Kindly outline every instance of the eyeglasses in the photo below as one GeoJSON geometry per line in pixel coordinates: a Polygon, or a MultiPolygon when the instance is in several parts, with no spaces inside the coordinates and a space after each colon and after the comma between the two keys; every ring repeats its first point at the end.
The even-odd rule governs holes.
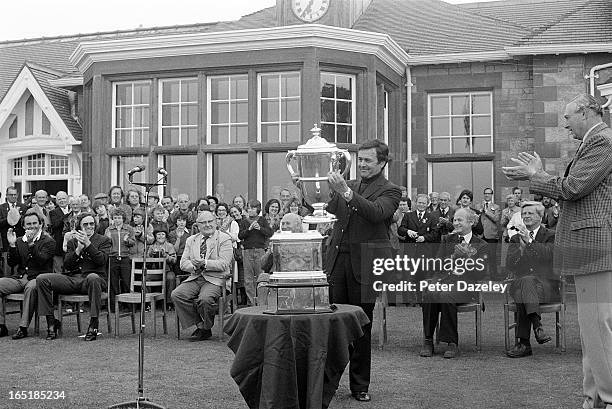
{"type": "Polygon", "coordinates": [[[83,222],[80,224],[84,227],[91,226],[95,226],[95,222],[83,222]]]}
{"type": "Polygon", "coordinates": [[[208,225],[215,224],[216,222],[215,220],[211,220],[209,221],[204,221],[196,222],[196,224],[201,225],[208,225]]]}

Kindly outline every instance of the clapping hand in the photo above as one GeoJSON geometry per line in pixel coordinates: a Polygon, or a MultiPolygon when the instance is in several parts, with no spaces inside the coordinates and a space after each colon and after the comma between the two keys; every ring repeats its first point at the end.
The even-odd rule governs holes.
{"type": "Polygon", "coordinates": [[[348,191],[349,189],[345,179],[339,171],[332,171],[328,173],[328,181],[331,189],[337,193],[342,194],[348,191]]]}
{"type": "Polygon", "coordinates": [[[260,226],[258,222],[256,221],[252,223],[249,228],[250,230],[255,229],[260,230],[261,227],[260,226]]]}
{"type": "Polygon", "coordinates": [[[17,240],[17,236],[13,228],[9,228],[7,232],[7,239],[10,246],[13,247],[15,246],[17,240]]]}
{"type": "Polygon", "coordinates": [[[502,167],[502,170],[506,177],[513,180],[528,180],[539,171],[542,171],[542,164],[541,159],[535,151],[533,155],[525,152],[520,152],[517,158],[511,158],[512,161],[519,165],[510,167],[511,166],[502,167]]]}

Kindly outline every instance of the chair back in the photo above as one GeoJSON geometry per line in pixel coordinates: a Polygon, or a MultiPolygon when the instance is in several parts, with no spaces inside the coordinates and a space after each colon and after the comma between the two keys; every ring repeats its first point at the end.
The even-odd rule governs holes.
{"type": "MultiPolygon", "coordinates": [[[[147,277],[146,281],[147,293],[157,293],[165,295],[166,293],[166,258],[147,258],[147,277]]],[[[132,258],[132,264],[130,286],[130,292],[139,292],[141,288],[142,282],[144,262],[143,258],[132,258]]]]}

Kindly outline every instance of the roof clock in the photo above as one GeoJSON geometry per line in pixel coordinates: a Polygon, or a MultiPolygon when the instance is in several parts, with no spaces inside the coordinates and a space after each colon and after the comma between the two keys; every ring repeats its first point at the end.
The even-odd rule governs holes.
{"type": "Polygon", "coordinates": [[[331,0],[291,0],[292,10],[295,15],[301,20],[308,23],[316,21],[323,17],[325,15],[329,8],[331,0]]]}

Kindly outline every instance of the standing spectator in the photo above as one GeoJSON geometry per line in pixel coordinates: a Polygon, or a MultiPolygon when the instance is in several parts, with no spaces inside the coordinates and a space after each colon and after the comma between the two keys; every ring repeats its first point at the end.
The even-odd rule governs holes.
{"type": "Polygon", "coordinates": [[[108,213],[111,214],[113,210],[117,208],[121,208],[125,213],[127,217],[127,220],[132,220],[132,211],[131,207],[124,203],[123,202],[124,193],[122,188],[119,186],[112,186],[109,191],[110,202],[108,206],[108,213]]]}
{"type": "Polygon", "coordinates": [[[489,270],[492,279],[498,279],[497,274],[497,249],[499,241],[499,234],[501,214],[501,207],[493,202],[493,191],[490,187],[483,190],[484,199],[481,205],[480,221],[483,227],[483,232],[482,237],[484,241],[488,243],[488,257],[490,261],[489,270]]]}
{"type": "Polygon", "coordinates": [[[430,203],[428,207],[428,210],[430,213],[438,210],[439,204],[439,197],[440,197],[439,193],[434,191],[434,192],[429,193],[429,197],[430,203]]]}
{"type": "Polygon", "coordinates": [[[220,200],[216,197],[211,195],[210,194],[207,198],[209,206],[211,212],[215,213],[216,207],[218,205],[219,201],[220,200]]]}
{"type": "Polygon", "coordinates": [[[68,196],[66,192],[62,191],[58,191],[56,195],[56,199],[58,206],[53,210],[49,214],[51,222],[51,234],[55,241],[56,245],[53,267],[53,272],[58,273],[63,273],[63,261],[65,253],[63,249],[64,233],[64,225],[66,217],[70,214],[70,208],[68,204],[68,196]]]}
{"type": "Polygon", "coordinates": [[[103,201],[99,200],[95,200],[92,207],[95,213],[96,225],[97,225],[96,229],[96,233],[104,235],[106,230],[110,224],[110,219],[108,214],[108,210],[106,206],[103,201]]]}
{"type": "Polygon", "coordinates": [[[149,225],[147,228],[147,242],[150,244],[155,241],[154,234],[154,230],[163,230],[167,232],[169,231],[169,227],[168,223],[163,221],[165,210],[160,204],[152,208],[152,216],[149,220],[149,225]]]}
{"type": "Polygon", "coordinates": [[[583,358],[583,390],[586,397],[582,408],[612,407],[612,348],[612,327],[612,264],[610,254],[612,247],[612,158],[612,131],[603,121],[603,108],[594,96],[582,93],[566,105],[564,113],[565,126],[573,137],[582,141],[573,159],[562,176],[553,176],[544,171],[540,157],[523,152],[515,160],[519,166],[502,168],[507,177],[514,180],[530,180],[530,190],[552,198],[560,202],[559,220],[556,229],[555,245],[560,250],[554,254],[553,264],[563,274],[574,275],[583,358]]]}
{"type": "Polygon", "coordinates": [[[404,218],[410,211],[411,202],[408,197],[402,196],[400,200],[398,209],[394,213],[390,230],[391,238],[394,249],[399,250],[400,245],[398,243],[403,242],[407,239],[405,236],[399,236],[398,230],[401,225],[404,218]]]}
{"type": "MultiPolygon", "coordinates": [[[[8,250],[8,264],[17,269],[11,276],[0,278],[0,297],[15,293],[24,292],[23,309],[18,331],[14,334],[13,339],[21,339],[27,337],[27,330],[35,310],[37,301],[36,278],[39,274],[53,272],[53,257],[55,250],[55,242],[52,237],[45,232],[44,219],[41,213],[33,209],[28,209],[23,217],[24,235],[18,238],[13,228],[9,228],[7,232],[8,250]]],[[[5,324],[5,317],[0,310],[0,337],[8,335],[8,331],[5,324]]]]}
{"type": "Polygon", "coordinates": [[[284,189],[281,189],[279,195],[281,206],[281,211],[283,215],[289,212],[289,204],[291,200],[293,197],[290,190],[286,188],[282,188],[284,189]]]}
{"type": "MultiPolygon", "coordinates": [[[[352,180],[347,183],[339,172],[330,172],[328,178],[333,195],[326,209],[337,217],[328,245],[326,266],[330,273],[330,301],[334,303],[345,303],[360,306],[371,321],[363,327],[364,335],[352,343],[349,370],[350,389],[353,399],[364,402],[372,400],[368,391],[370,382],[371,362],[371,330],[375,297],[371,282],[371,270],[363,267],[372,265],[370,258],[391,258],[394,252],[388,237],[388,226],[394,213],[398,206],[401,193],[400,188],[387,181],[383,174],[383,170],[389,161],[389,151],[386,144],[378,140],[370,140],[359,146],[357,166],[361,180],[352,180]],[[376,249],[368,248],[367,243],[376,242],[376,249]],[[365,247],[368,251],[363,253],[365,247]]],[[[340,381],[339,377],[331,382],[337,386],[340,381]]]]}
{"type": "Polygon", "coordinates": [[[91,201],[88,195],[84,194],[83,194],[79,196],[79,198],[81,205],[82,212],[85,213],[95,214],[94,210],[91,207],[91,201]]]}
{"type": "Polygon", "coordinates": [[[189,230],[187,230],[186,225],[187,220],[186,220],[185,216],[181,215],[176,219],[177,226],[174,230],[170,231],[168,240],[174,247],[177,257],[175,265],[175,275],[181,274],[180,267],[181,258],[185,248],[185,244],[187,239],[190,235],[189,230]]]}
{"type": "Polygon", "coordinates": [[[116,294],[129,292],[131,276],[131,267],[130,248],[135,245],[134,229],[126,223],[126,213],[121,209],[115,209],[112,214],[112,219],[113,223],[106,229],[105,234],[111,241],[111,248],[109,253],[110,259],[110,282],[111,292],[110,296],[111,308],[114,307],[116,294]]]}
{"type": "Polygon", "coordinates": [[[243,195],[238,195],[234,197],[232,201],[232,205],[237,207],[240,211],[243,217],[248,217],[248,214],[246,210],[246,200],[243,195]]]}
{"type": "Polygon", "coordinates": [[[21,222],[21,218],[27,209],[27,206],[17,201],[18,196],[18,192],[16,188],[10,185],[6,190],[6,203],[0,204],[0,247],[1,251],[0,256],[0,269],[3,270],[5,275],[9,276],[12,273],[8,270],[12,270],[8,265],[8,258],[7,258],[9,246],[7,238],[7,233],[9,228],[12,228],[18,237],[22,236],[24,232],[21,222]]]}
{"type": "MultiPolygon", "coordinates": [[[[178,208],[169,216],[168,221],[168,225],[171,230],[176,228],[176,220],[180,214],[186,219],[187,223],[186,225],[187,229],[191,230],[193,224],[196,219],[193,212],[189,211],[189,204],[190,206],[189,197],[187,194],[179,194],[177,200],[178,208]]],[[[197,211],[195,214],[197,215],[197,211]]]]}
{"type": "Polygon", "coordinates": [[[549,229],[555,231],[556,226],[558,221],[559,213],[559,205],[553,200],[549,197],[545,196],[542,199],[542,203],[545,208],[545,212],[544,217],[542,220],[542,224],[549,229]]]}
{"type": "Polygon", "coordinates": [[[173,211],[174,209],[174,201],[172,197],[170,196],[164,196],[161,201],[161,204],[165,210],[163,221],[166,222],[168,221],[168,218],[173,211]]]}
{"type": "MultiPolygon", "coordinates": [[[[238,297],[238,305],[247,305],[247,298],[244,285],[244,270],[242,244],[239,237],[235,243],[236,247],[234,253],[234,259],[236,262],[236,269],[233,277],[238,297]]],[[[240,208],[236,206],[230,206],[229,212],[233,219],[237,222],[240,228],[241,220],[244,218],[240,208]]]]}
{"type": "Polygon", "coordinates": [[[516,204],[519,208],[520,210],[522,203],[523,200],[522,196],[523,192],[521,188],[517,186],[512,189],[512,193],[515,197],[516,204]]]}
{"type": "Polygon", "coordinates": [[[144,223],[145,213],[142,209],[138,209],[134,212],[131,225],[134,231],[135,245],[130,248],[130,257],[144,257],[144,249],[146,238],[144,223]]]}
{"type": "Polygon", "coordinates": [[[77,233],[68,243],[68,248],[65,259],[66,274],[40,274],[37,279],[39,302],[39,315],[46,316],[48,329],[46,340],[54,340],[60,327],[60,321],[55,318],[53,310],[53,294],[87,294],[90,305],[90,322],[84,340],[93,342],[97,337],[99,324],[98,320],[101,304],[101,295],[103,290],[107,285],[107,274],[108,256],[111,246],[110,240],[106,237],[95,233],[96,227],[94,216],[89,213],[82,213],[77,220],[77,233]]]}
{"type": "Polygon", "coordinates": [[[126,204],[131,208],[132,212],[137,209],[142,209],[146,211],[145,207],[143,206],[141,193],[140,191],[135,189],[136,188],[130,188],[126,193],[126,204]]]}
{"type": "Polygon", "coordinates": [[[235,221],[233,217],[229,215],[228,209],[228,205],[225,203],[219,203],[216,207],[217,225],[218,229],[223,232],[229,234],[232,239],[233,248],[238,239],[239,227],[237,221],[235,221]]]}
{"type": "Polygon", "coordinates": [[[99,193],[97,193],[94,197],[94,201],[97,200],[101,201],[104,205],[108,206],[109,202],[109,197],[107,193],[101,192],[99,193]]]}
{"type": "Polygon", "coordinates": [[[269,199],[264,208],[264,216],[268,222],[274,233],[280,229],[280,222],[282,217],[281,214],[281,205],[279,199],[269,199]]]}
{"type": "Polygon", "coordinates": [[[46,209],[46,205],[49,199],[48,194],[45,190],[38,190],[35,194],[35,202],[29,207],[34,209],[43,215],[45,223],[45,229],[50,229],[51,224],[48,210],[46,209]]]}
{"type": "MultiPolygon", "coordinates": [[[[472,206],[473,200],[473,192],[467,189],[465,189],[460,193],[456,203],[460,208],[469,208],[478,216],[480,216],[480,212],[472,206]]],[[[482,235],[483,231],[483,227],[479,217],[478,218],[477,223],[473,223],[473,233],[478,235],[482,235]]]]}
{"type": "Polygon", "coordinates": [[[257,200],[251,200],[248,204],[247,210],[249,217],[241,220],[239,226],[240,228],[238,236],[242,243],[243,250],[244,282],[246,293],[250,303],[254,305],[256,301],[256,291],[255,287],[257,279],[261,270],[261,259],[268,245],[268,239],[272,236],[273,232],[265,218],[260,215],[261,211],[261,203],[257,200]]]}
{"type": "Polygon", "coordinates": [[[440,237],[447,234],[451,233],[454,229],[453,224],[453,220],[455,209],[450,205],[451,201],[451,195],[447,192],[441,192],[439,196],[439,203],[438,210],[436,211],[434,216],[439,220],[436,227],[439,231],[440,237]]]}

